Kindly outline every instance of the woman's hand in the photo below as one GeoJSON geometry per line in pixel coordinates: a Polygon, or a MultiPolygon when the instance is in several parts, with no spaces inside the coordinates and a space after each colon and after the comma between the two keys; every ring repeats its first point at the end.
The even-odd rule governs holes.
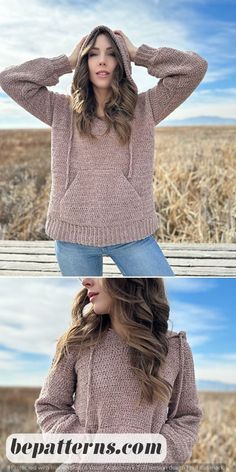
{"type": "Polygon", "coordinates": [[[116,34],[118,34],[123,37],[124,40],[126,44],[129,54],[130,60],[133,61],[134,59],[134,57],[138,48],[136,48],[124,33],[120,30],[114,30],[113,32],[116,34]]]}
{"type": "Polygon", "coordinates": [[[71,65],[72,70],[73,69],[75,68],[77,63],[78,57],[81,47],[87,36],[87,35],[83,37],[82,38],[78,44],[77,44],[72,52],[68,57],[69,61],[71,65]]]}

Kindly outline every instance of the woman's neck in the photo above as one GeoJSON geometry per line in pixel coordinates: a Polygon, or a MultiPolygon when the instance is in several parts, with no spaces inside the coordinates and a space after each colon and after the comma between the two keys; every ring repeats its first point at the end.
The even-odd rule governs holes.
{"type": "Polygon", "coordinates": [[[111,329],[113,329],[117,334],[118,335],[123,338],[127,337],[126,336],[126,329],[118,322],[114,319],[114,317],[112,318],[111,316],[111,329]]]}
{"type": "Polygon", "coordinates": [[[96,99],[97,106],[96,111],[96,116],[100,118],[104,118],[104,107],[110,92],[109,90],[100,89],[100,90],[96,88],[95,90],[94,88],[94,92],[96,99]]]}
{"type": "Polygon", "coordinates": [[[103,120],[105,115],[102,115],[99,113],[100,114],[96,113],[96,117],[102,120],[103,120]]]}

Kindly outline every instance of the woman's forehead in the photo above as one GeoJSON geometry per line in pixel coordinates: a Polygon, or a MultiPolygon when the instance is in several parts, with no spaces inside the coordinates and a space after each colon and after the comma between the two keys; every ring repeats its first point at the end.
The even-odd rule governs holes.
{"type": "Polygon", "coordinates": [[[98,46],[100,45],[104,45],[102,46],[106,45],[108,47],[112,47],[112,42],[108,35],[102,33],[98,35],[94,44],[94,46],[100,47],[98,46]]]}

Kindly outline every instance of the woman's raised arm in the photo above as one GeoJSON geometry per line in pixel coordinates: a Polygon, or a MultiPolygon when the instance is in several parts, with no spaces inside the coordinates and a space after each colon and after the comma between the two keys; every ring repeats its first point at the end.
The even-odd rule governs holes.
{"type": "Polygon", "coordinates": [[[176,49],[166,47],[154,48],[143,43],[137,50],[133,59],[135,64],[146,67],[150,75],[160,78],[157,85],[143,92],[147,99],[155,126],[159,123],[178,107],[182,103],[187,99],[202,80],[207,70],[208,62],[196,53],[191,51],[184,52],[176,49]]]}
{"type": "Polygon", "coordinates": [[[72,72],[72,68],[67,55],[63,54],[59,56],[51,58],[44,58],[42,57],[27,61],[19,65],[9,67],[0,72],[0,84],[5,93],[11,97],[16,102],[27,111],[48,125],[52,127],[54,109],[56,100],[63,95],[56,92],[49,91],[46,86],[52,86],[57,84],[61,75],[72,72]]]}

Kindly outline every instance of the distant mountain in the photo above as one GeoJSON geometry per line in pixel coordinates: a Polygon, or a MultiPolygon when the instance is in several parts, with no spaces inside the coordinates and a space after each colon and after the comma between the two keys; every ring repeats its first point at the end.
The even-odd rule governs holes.
{"type": "Polygon", "coordinates": [[[236,119],[230,118],[223,118],[216,116],[197,116],[199,117],[194,117],[181,120],[165,120],[158,126],[176,126],[207,125],[236,125],[236,119]]]}
{"type": "MultiPolygon", "coordinates": [[[[215,116],[200,116],[179,120],[172,120],[167,118],[157,126],[163,127],[180,126],[198,126],[202,125],[211,126],[216,125],[220,126],[227,125],[236,125],[236,119],[230,118],[223,118],[215,116]]],[[[11,117],[7,121],[5,115],[0,118],[0,129],[26,129],[30,130],[41,129],[51,129],[39,121],[32,121],[30,116],[22,118],[17,118],[11,117]]]]}
{"type": "Polygon", "coordinates": [[[197,386],[200,391],[205,391],[232,392],[236,392],[236,384],[229,384],[222,382],[214,381],[210,381],[201,380],[197,381],[197,386]]]}

